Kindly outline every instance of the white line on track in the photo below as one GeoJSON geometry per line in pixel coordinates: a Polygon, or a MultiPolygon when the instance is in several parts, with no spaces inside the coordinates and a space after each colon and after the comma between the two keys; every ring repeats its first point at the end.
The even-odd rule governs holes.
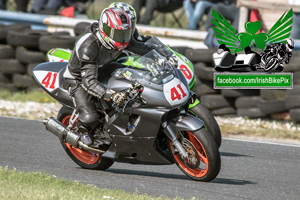
{"type": "Polygon", "coordinates": [[[232,138],[222,138],[222,140],[237,141],[243,142],[256,143],[264,144],[277,145],[291,147],[296,147],[300,148],[300,145],[294,144],[289,144],[276,142],[260,141],[248,139],[244,139],[232,138]]]}

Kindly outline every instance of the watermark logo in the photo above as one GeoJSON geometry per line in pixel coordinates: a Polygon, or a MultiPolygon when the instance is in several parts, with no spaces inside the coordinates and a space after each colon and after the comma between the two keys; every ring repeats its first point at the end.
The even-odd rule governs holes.
{"type": "Polygon", "coordinates": [[[213,10],[212,15],[213,29],[217,40],[220,45],[218,51],[213,54],[213,66],[216,71],[215,76],[215,81],[214,85],[215,89],[228,88],[238,88],[242,89],[257,88],[279,88],[283,89],[292,88],[293,85],[291,73],[278,73],[284,70],[283,63],[289,64],[294,46],[294,41],[289,38],[291,33],[293,20],[293,12],[291,8],[289,11],[284,13],[272,27],[267,34],[260,32],[262,25],[261,21],[249,22],[244,23],[246,32],[237,33],[234,29],[222,15],[213,10]],[[248,72],[246,78],[244,72],[248,72]],[[224,76],[228,76],[224,82],[224,76]],[[238,80],[234,84],[233,80],[238,80]]]}

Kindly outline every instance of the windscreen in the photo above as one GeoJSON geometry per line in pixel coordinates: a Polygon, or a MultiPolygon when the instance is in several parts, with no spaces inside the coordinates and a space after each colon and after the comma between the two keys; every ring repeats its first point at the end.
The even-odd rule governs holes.
{"type": "Polygon", "coordinates": [[[142,69],[152,72],[147,74],[149,75],[143,77],[149,81],[159,84],[164,83],[174,78],[174,70],[173,66],[169,64],[164,57],[159,54],[156,50],[152,50],[149,52],[135,61],[137,65],[138,65],[140,69],[142,69]],[[168,79],[165,78],[169,77],[168,78],[168,79]]]}
{"type": "Polygon", "coordinates": [[[156,37],[155,36],[150,39],[148,40],[147,41],[145,44],[152,47],[161,55],[168,58],[174,56],[174,53],[164,44],[156,37]]]}

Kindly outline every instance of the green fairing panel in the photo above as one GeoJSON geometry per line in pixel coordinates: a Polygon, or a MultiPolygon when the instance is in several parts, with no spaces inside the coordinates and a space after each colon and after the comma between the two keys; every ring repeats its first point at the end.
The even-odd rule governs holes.
{"type": "Polygon", "coordinates": [[[189,105],[189,109],[190,109],[198,105],[200,102],[197,98],[195,102],[195,103],[189,105]]]}
{"type": "MultiPolygon", "coordinates": [[[[187,59],[183,59],[182,55],[179,53],[173,50],[168,46],[167,47],[182,60],[188,60],[188,62],[185,62],[187,65],[192,71],[194,74],[194,68],[192,62],[186,58],[187,59]]],[[[193,90],[195,85],[196,81],[195,75],[194,75],[192,80],[189,85],[190,90],[193,90]]]]}
{"type": "Polygon", "coordinates": [[[65,60],[69,60],[72,54],[71,52],[66,50],[60,49],[52,49],[46,54],[51,55],[65,60]]]}

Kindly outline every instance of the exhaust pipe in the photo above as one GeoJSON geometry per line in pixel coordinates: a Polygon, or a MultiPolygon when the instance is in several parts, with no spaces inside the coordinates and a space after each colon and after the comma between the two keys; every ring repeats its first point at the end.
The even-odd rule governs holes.
{"type": "Polygon", "coordinates": [[[80,142],[80,136],[76,134],[71,131],[67,130],[66,126],[59,121],[53,117],[51,117],[48,119],[43,120],[43,124],[44,124],[46,129],[56,136],[62,141],[64,141],[77,148],[83,149],[87,151],[90,151],[95,153],[102,154],[106,152],[104,151],[90,147],[82,142],[81,140],[80,142]]]}

